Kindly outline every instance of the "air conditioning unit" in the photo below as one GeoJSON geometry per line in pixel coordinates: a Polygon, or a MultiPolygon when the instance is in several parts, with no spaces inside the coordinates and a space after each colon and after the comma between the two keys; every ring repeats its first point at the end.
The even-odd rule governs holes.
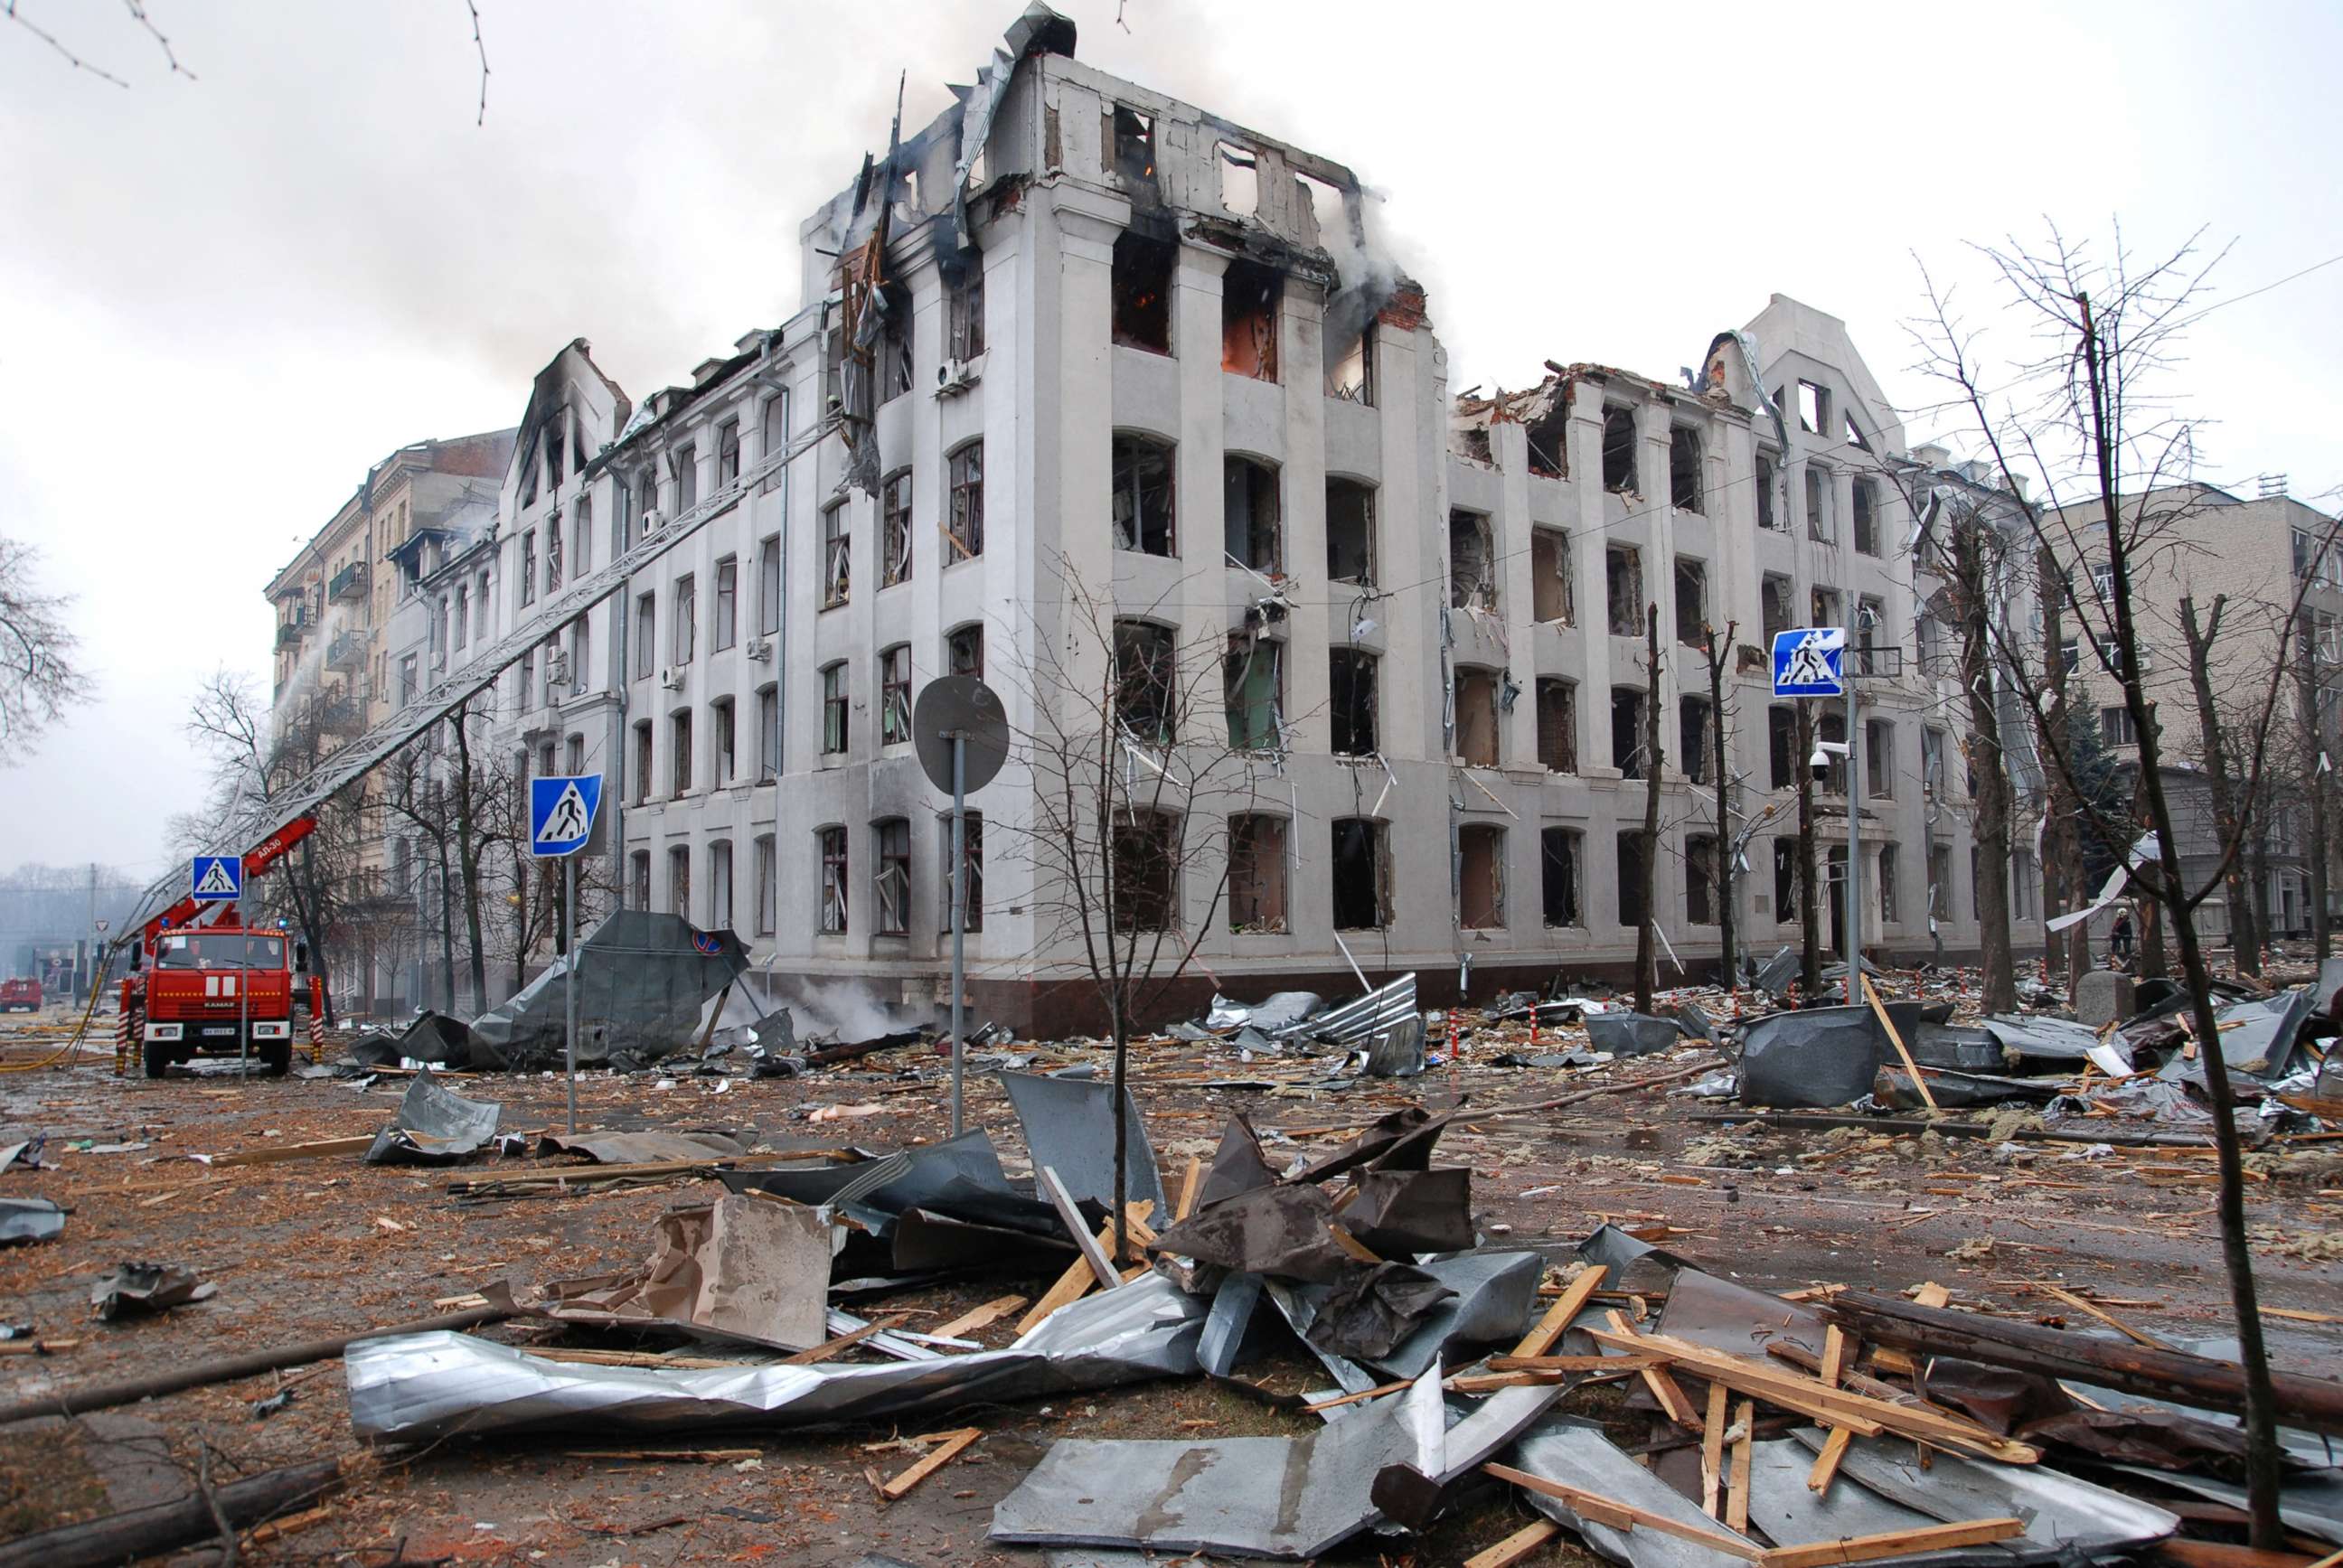
{"type": "Polygon", "coordinates": [[[668,667],[661,669],[659,676],[659,684],[662,689],[673,691],[680,690],[684,684],[685,670],[680,667],[668,667]]]}
{"type": "Polygon", "coordinates": [[[758,661],[769,661],[773,656],[773,646],[771,638],[761,636],[748,638],[743,646],[743,653],[748,659],[758,661]]]}
{"type": "Polygon", "coordinates": [[[545,672],[545,678],[548,687],[568,687],[570,683],[570,674],[568,656],[566,651],[558,651],[549,657],[545,672]]]}
{"type": "Polygon", "coordinates": [[[936,397],[942,397],[956,396],[971,388],[980,380],[983,364],[982,356],[969,359],[946,358],[940,364],[936,397]]]}
{"type": "Polygon", "coordinates": [[[642,534],[647,537],[659,531],[666,525],[667,518],[663,511],[657,508],[649,508],[644,512],[642,519],[642,534]]]}

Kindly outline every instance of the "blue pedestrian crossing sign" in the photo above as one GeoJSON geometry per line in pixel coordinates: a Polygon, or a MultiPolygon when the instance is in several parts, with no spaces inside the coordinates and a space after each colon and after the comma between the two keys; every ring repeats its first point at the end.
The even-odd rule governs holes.
{"type": "Polygon", "coordinates": [[[600,775],[538,777],[530,779],[530,854],[539,858],[558,858],[573,854],[587,847],[598,809],[604,779],[600,775]]]}
{"type": "Polygon", "coordinates": [[[1806,628],[1776,632],[1772,644],[1772,690],[1777,697],[1833,697],[1845,695],[1844,662],[1845,632],[1842,628],[1806,628]]]}
{"type": "Polygon", "coordinates": [[[191,897],[199,903],[232,902],[240,899],[243,869],[241,856],[195,856],[192,862],[191,878],[191,897]]]}

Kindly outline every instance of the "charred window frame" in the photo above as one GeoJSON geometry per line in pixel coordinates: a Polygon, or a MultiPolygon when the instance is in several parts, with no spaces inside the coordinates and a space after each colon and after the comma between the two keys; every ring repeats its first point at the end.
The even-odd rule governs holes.
{"type": "Polygon", "coordinates": [[[1282,933],[1289,930],[1288,910],[1287,821],[1283,817],[1266,813],[1242,813],[1230,818],[1230,920],[1232,931],[1242,934],[1282,933]]]}
{"type": "Polygon", "coordinates": [[[1263,574],[1279,574],[1282,569],[1281,472],[1275,465],[1251,457],[1231,454],[1224,457],[1224,545],[1228,557],[1237,564],[1263,574]]]}
{"type": "Polygon", "coordinates": [[[1854,548],[1859,553],[1876,557],[1881,554],[1877,525],[1877,488],[1874,480],[1857,477],[1851,483],[1851,523],[1854,548]]]}
{"type": "Polygon", "coordinates": [[[1155,196],[1157,181],[1156,149],[1156,121],[1153,116],[1117,104],[1104,116],[1104,146],[1107,156],[1107,172],[1116,175],[1126,189],[1135,195],[1155,196]]]}
{"type": "Polygon", "coordinates": [[[1577,683],[1562,678],[1541,678],[1536,681],[1535,693],[1539,762],[1550,772],[1575,774],[1578,770],[1577,683]]]}
{"type": "Polygon", "coordinates": [[[881,651],[880,656],[881,700],[880,741],[882,745],[904,743],[910,739],[911,710],[911,660],[909,644],[897,644],[881,651]]]}
{"type": "Polygon", "coordinates": [[[913,386],[913,319],[909,295],[899,287],[889,287],[882,292],[883,310],[878,373],[878,401],[882,405],[910,391],[913,386]]]}
{"type": "Polygon", "coordinates": [[[1179,928],[1179,884],[1180,820],[1172,812],[1141,810],[1129,813],[1112,828],[1110,849],[1110,872],[1113,885],[1114,928],[1122,931],[1165,931],[1179,928]]]}
{"type": "Polygon", "coordinates": [[[912,477],[908,467],[887,478],[881,486],[880,509],[880,588],[894,586],[909,579],[912,576],[911,504],[912,477]]]}
{"type": "Polygon", "coordinates": [[[960,281],[949,290],[947,307],[947,357],[958,360],[972,359],[985,353],[985,276],[980,257],[968,266],[960,281]]]}
{"type": "Polygon", "coordinates": [[[679,799],[690,792],[693,782],[693,720],[691,712],[687,709],[670,715],[670,743],[672,771],[671,795],[679,799]]]}
{"type": "Polygon", "coordinates": [[[1332,923],[1337,930],[1383,930],[1393,920],[1393,889],[1386,822],[1368,818],[1336,818],[1332,824],[1332,923]]]}
{"type": "Polygon", "coordinates": [[[1777,531],[1782,526],[1775,490],[1778,480],[1778,460],[1771,452],[1762,450],[1756,454],[1755,476],[1756,520],[1759,528],[1777,531]]]}
{"type": "Polygon", "coordinates": [[[1611,709],[1612,723],[1613,765],[1624,779],[1643,779],[1646,759],[1644,730],[1646,694],[1640,688],[1614,687],[1612,692],[1611,709]]]}
{"type": "Polygon", "coordinates": [[[1502,827],[1473,822],[1458,829],[1457,924],[1462,930],[1501,930],[1505,926],[1505,832],[1502,827]]]}
{"type": "Polygon", "coordinates": [[[1330,651],[1329,680],[1332,753],[1338,756],[1368,757],[1379,754],[1379,658],[1375,654],[1353,648],[1337,648],[1330,651]]]}
{"type": "Polygon", "coordinates": [[[1450,607],[1493,611],[1498,608],[1495,566],[1496,552],[1491,519],[1487,514],[1459,508],[1451,509],[1449,523],[1450,607]]]}
{"type": "Polygon", "coordinates": [[[1542,910],[1544,924],[1549,928],[1577,928],[1584,924],[1582,890],[1583,835],[1579,829],[1550,826],[1541,830],[1542,910]]]}
{"type": "Polygon", "coordinates": [[[709,705],[714,787],[720,789],[734,783],[737,774],[737,743],[736,700],[729,696],[712,699],[709,705]]]}
{"type": "Polygon", "coordinates": [[[1178,709],[1176,635],[1172,628],[1156,623],[1139,620],[1119,620],[1113,625],[1116,673],[1115,706],[1118,721],[1136,739],[1151,746],[1168,747],[1177,741],[1178,709]]]}
{"type": "Polygon", "coordinates": [[[1801,430],[1810,434],[1825,434],[1829,429],[1830,392],[1815,383],[1801,379],[1796,384],[1796,411],[1801,430]]]}
{"type": "Polygon", "coordinates": [[[740,434],[739,419],[724,420],[718,428],[717,480],[719,487],[731,486],[739,480],[741,464],[740,434]]]}
{"type": "Polygon", "coordinates": [[[1704,510],[1704,438],[1698,427],[1679,424],[1671,426],[1669,453],[1671,503],[1674,509],[1698,514],[1704,510]]]}
{"type": "Polygon", "coordinates": [[[1270,382],[1279,381],[1278,332],[1283,277],[1276,269],[1238,258],[1230,262],[1223,274],[1222,300],[1222,371],[1270,382]]]}
{"type": "Polygon", "coordinates": [[[1376,400],[1375,377],[1376,322],[1371,317],[1354,338],[1329,337],[1326,351],[1325,395],[1329,397],[1367,407],[1374,406],[1376,400]]]}
{"type": "Polygon", "coordinates": [[[1606,547],[1605,562],[1607,624],[1611,636],[1640,637],[1644,633],[1647,604],[1639,548],[1631,545],[1613,544],[1606,547]]]}
{"type": "Polygon", "coordinates": [[[1111,266],[1111,340],[1118,346],[1168,355],[1172,353],[1172,300],[1176,246],[1127,229],[1115,242],[1111,266]]]}
{"type": "Polygon", "coordinates": [[[1812,588],[1810,598],[1811,618],[1809,625],[1816,627],[1843,627],[1840,593],[1835,588],[1826,585],[1816,585],[1812,588]]]}
{"type": "Polygon", "coordinates": [[[1221,204],[1233,216],[1248,217],[1257,215],[1260,197],[1259,159],[1256,154],[1240,146],[1222,141],[1215,144],[1215,166],[1219,178],[1221,204]]]}
{"type": "Polygon", "coordinates": [[[548,517],[545,528],[546,591],[548,595],[558,589],[563,580],[565,535],[562,513],[558,508],[548,517]]]}
{"type": "Polygon", "coordinates": [[[1534,620],[1566,626],[1574,624],[1574,589],[1573,553],[1568,534],[1561,529],[1540,528],[1532,530],[1531,560],[1534,620]]]}
{"type": "Polygon", "coordinates": [[[1623,494],[1638,490],[1636,417],[1634,410],[1626,406],[1612,404],[1604,408],[1602,448],[1603,482],[1605,491],[1623,494]]]}
{"type": "Polygon", "coordinates": [[[1376,575],[1375,489],[1373,485],[1351,478],[1331,477],[1325,482],[1328,579],[1371,587],[1376,575]]]}
{"type": "Polygon", "coordinates": [[[822,560],[821,608],[829,609],[848,604],[851,588],[851,538],[847,499],[841,498],[828,505],[822,511],[822,560]]]}
{"type": "Polygon", "coordinates": [[[1617,867],[1616,897],[1617,923],[1630,929],[1640,926],[1645,919],[1651,894],[1645,882],[1643,849],[1644,836],[1640,829],[1619,832],[1616,840],[1617,867]]]}
{"type": "Polygon", "coordinates": [[[719,559],[715,568],[715,596],[711,628],[711,649],[719,651],[736,646],[737,635],[739,581],[739,565],[737,557],[729,555],[719,559]]]}
{"type": "Polygon", "coordinates": [[[1933,727],[1924,727],[1922,733],[1921,781],[1924,798],[1942,799],[1945,792],[1945,759],[1946,745],[1946,732],[1933,727]]]}
{"type": "Polygon", "coordinates": [[[1690,835],[1684,839],[1685,887],[1684,901],[1686,923],[1693,925],[1714,925],[1718,923],[1718,839],[1710,835],[1690,835]]]}
{"type": "Polygon", "coordinates": [[[1500,676],[1495,670],[1479,667],[1457,666],[1453,677],[1453,754],[1466,766],[1494,768],[1500,765],[1501,749],[1499,713],[1500,676]]]}
{"type": "Polygon", "coordinates": [[[1677,697],[1679,744],[1678,765],[1686,781],[1703,785],[1710,780],[1712,760],[1709,736],[1711,708],[1707,698],[1686,693],[1677,697]]]}
{"type": "Polygon", "coordinates": [[[910,929],[910,832],[908,819],[895,818],[880,820],[872,825],[874,857],[874,935],[907,936],[910,929]]]}
{"type": "Polygon", "coordinates": [[[843,935],[849,929],[849,850],[846,828],[834,825],[816,829],[820,874],[817,930],[824,935],[843,935]]]}
{"type": "Polygon", "coordinates": [[[970,623],[947,632],[945,646],[947,673],[957,676],[971,676],[981,679],[984,673],[984,631],[981,623],[970,623]]]}
{"type": "MultiPolygon", "coordinates": [[[[981,933],[983,897],[983,815],[971,809],[964,817],[964,861],[967,880],[965,915],[962,929],[966,933],[981,933]]],[[[951,927],[952,901],[951,871],[952,819],[947,811],[937,818],[940,841],[938,897],[939,933],[949,934],[951,927]]]]}
{"type": "Polygon", "coordinates": [[[946,537],[953,550],[955,562],[981,557],[984,548],[984,449],[980,437],[954,449],[947,458],[949,501],[946,537]]]}
{"type": "Polygon", "coordinates": [[[1674,562],[1675,639],[1682,645],[1695,648],[1705,648],[1707,619],[1705,562],[1696,558],[1678,556],[1674,562]]]}
{"type": "Polygon", "coordinates": [[[825,756],[844,756],[849,749],[849,700],[846,662],[839,659],[823,667],[820,672],[822,689],[822,729],[821,749],[825,756]]]}
{"type": "Polygon", "coordinates": [[[1223,663],[1224,694],[1230,747],[1236,750],[1273,751],[1282,749],[1283,668],[1282,644],[1250,632],[1231,633],[1223,663]]]}
{"type": "Polygon", "coordinates": [[[1174,495],[1175,450],[1174,444],[1134,432],[1120,432],[1112,437],[1111,458],[1112,496],[1111,508],[1115,548],[1168,558],[1177,554],[1174,495]]]}
{"type": "Polygon", "coordinates": [[[1791,578],[1779,574],[1768,573],[1764,575],[1761,584],[1761,617],[1765,645],[1770,650],[1775,635],[1794,628],[1795,589],[1791,578]]]}

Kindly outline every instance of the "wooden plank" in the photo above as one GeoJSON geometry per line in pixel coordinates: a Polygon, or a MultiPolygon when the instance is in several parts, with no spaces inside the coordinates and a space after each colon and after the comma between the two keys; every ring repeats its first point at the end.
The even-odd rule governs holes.
{"type": "MultiPolygon", "coordinates": [[[[1639,1375],[1669,1419],[1679,1425],[1696,1432],[1701,1430],[1702,1423],[1698,1413],[1682,1389],[1662,1365],[1653,1364],[1641,1367],[1639,1375]]],[[[1634,1332],[1624,1313],[1614,1308],[1604,1315],[1614,1333],[1633,1337],[1634,1332]]]]}
{"type": "Polygon", "coordinates": [[[1637,1373],[1646,1366],[1664,1364],[1667,1357],[1652,1355],[1599,1353],[1585,1355],[1554,1355],[1534,1356],[1504,1355],[1489,1357],[1486,1364],[1492,1371],[1523,1371],[1564,1372],[1615,1372],[1622,1373],[1637,1373]]]}
{"type": "Polygon", "coordinates": [[[1085,1295],[1098,1282],[1086,1258],[1077,1258],[1019,1322],[1016,1330],[1021,1336],[1030,1332],[1056,1311],[1085,1295]]]}
{"type": "Polygon", "coordinates": [[[1536,1549],[1561,1533],[1561,1526],[1552,1521],[1540,1519],[1466,1560],[1463,1568],[1512,1568],[1536,1549]]]}
{"type": "Polygon", "coordinates": [[[1371,1265],[1378,1264],[1385,1261],[1353,1236],[1341,1223],[1329,1221],[1328,1231],[1337,1246],[1354,1260],[1371,1265]]]}
{"type": "Polygon", "coordinates": [[[1930,1111],[1937,1111],[1939,1108],[1922,1071],[1887,1013],[1868,975],[1861,975],[1861,987],[1865,997],[1930,1111]]]}
{"type": "Polygon", "coordinates": [[[2025,1523],[2013,1516],[1936,1525],[1768,1550],[1757,1560],[1761,1568],[1820,1568],[2011,1539],[2025,1533],[2025,1523]]]}
{"type": "Polygon", "coordinates": [[[1763,1551],[1748,1542],[1681,1523],[1670,1517],[1626,1504],[1503,1464],[1492,1462],[1482,1465],[1483,1472],[1498,1479],[1564,1503],[1584,1518],[1624,1529],[1644,1527],[1685,1539],[1741,1561],[1757,1563],[1763,1559],[1763,1551]]]}
{"type": "Polygon", "coordinates": [[[1052,1167],[1042,1166],[1039,1171],[1039,1184],[1044,1196],[1052,1203],[1098,1282],[1110,1290],[1121,1283],[1121,1277],[1104,1245],[1093,1238],[1075,1202],[1052,1167]]]}
{"type": "MultiPolygon", "coordinates": [[[[2242,1545],[2175,1538],[2159,1543],[2155,1550],[2159,1558],[2180,1568],[2318,1568],[2308,1553],[2260,1550],[2242,1545]]],[[[2330,1565],[2343,1558],[2343,1552],[2323,1560],[2330,1565]]]]}
{"type": "Polygon", "coordinates": [[[1302,1412],[1313,1412],[1363,1402],[1404,1390],[1412,1386],[1412,1382],[1403,1381],[1386,1384],[1306,1404],[1302,1407],[1302,1412]]]}
{"type": "Polygon", "coordinates": [[[1719,1518],[1723,1481],[1724,1442],[1727,1421],[1728,1391],[1722,1382],[1713,1381],[1708,1384],[1707,1405],[1701,1452],[1704,1513],[1713,1519],[1719,1518]]]}
{"type": "Polygon", "coordinates": [[[1853,1342],[1839,1327],[1833,1325],[1826,1330],[1825,1340],[1819,1372],[1819,1381],[1830,1387],[1840,1386],[1845,1371],[1852,1359],[1853,1342]]]}
{"type": "Polygon", "coordinates": [[[736,1463],[745,1460],[760,1458],[764,1451],[755,1448],[726,1448],[722,1449],[632,1449],[569,1451],[568,1457],[613,1462],[678,1462],[688,1463],[736,1463]]]}
{"type": "Polygon", "coordinates": [[[574,1364],[696,1370],[749,1366],[757,1363],[738,1361],[586,1348],[533,1348],[522,1352],[541,1359],[574,1364]]]}
{"type": "Polygon", "coordinates": [[[1600,1287],[1608,1269],[1599,1265],[1589,1268],[1565,1285],[1560,1296],[1512,1352],[1514,1357],[1543,1357],[1600,1287]]]}
{"type": "Polygon", "coordinates": [[[1913,1298],[1918,1304],[1933,1308],[1942,1308],[1949,1304],[1950,1292],[1948,1288],[1937,1282],[1931,1281],[1919,1285],[1913,1292],[1913,1298]]]}
{"type": "Polygon", "coordinates": [[[1192,1214],[1196,1200],[1200,1192],[1204,1169],[1203,1161],[1200,1156],[1191,1155],[1185,1169],[1181,1192],[1175,1210],[1175,1222],[1184,1221],[1192,1214]]]}
{"type": "Polygon", "coordinates": [[[1853,1433],[1845,1427],[1834,1427],[1831,1431],[1812,1468],[1806,1483],[1809,1490],[1825,1497],[1851,1443],[1853,1433]]]}
{"type": "MultiPolygon", "coordinates": [[[[2115,1329],[2134,1342],[2151,1349],[2171,1351],[2176,1347],[2127,1323],[2083,1296],[2049,1282],[2039,1282],[2034,1287],[2065,1304],[2078,1310],[2115,1329]]],[[[1923,1301],[1918,1304],[1938,1307],[1944,1303],[1923,1301]]]]}
{"type": "Polygon", "coordinates": [[[944,1434],[938,1445],[923,1458],[879,1488],[880,1495],[887,1502],[899,1501],[920,1483],[984,1435],[982,1429],[970,1427],[944,1434]]]}
{"type": "Polygon", "coordinates": [[[1754,1402],[1744,1398],[1736,1408],[1734,1424],[1727,1435],[1733,1439],[1729,1485],[1725,1523],[1738,1533],[1747,1530],[1755,1413],[1754,1402]]]}
{"type": "Polygon", "coordinates": [[[214,1167],[255,1165],[299,1161],[363,1151],[371,1146],[377,1133],[306,1142],[266,1146],[209,1157],[207,1162],[214,1167]]]}
{"type": "Polygon", "coordinates": [[[802,1365],[812,1364],[830,1359],[874,1334],[884,1332],[906,1321],[910,1314],[899,1312],[890,1314],[867,1323],[862,1327],[808,1350],[797,1352],[783,1359],[779,1365],[802,1365]]]}
{"type": "Polygon", "coordinates": [[[931,1331],[934,1338],[960,1338],[970,1331],[981,1328],[1026,1305],[1026,1297],[1011,1294],[990,1301],[931,1331]]]}

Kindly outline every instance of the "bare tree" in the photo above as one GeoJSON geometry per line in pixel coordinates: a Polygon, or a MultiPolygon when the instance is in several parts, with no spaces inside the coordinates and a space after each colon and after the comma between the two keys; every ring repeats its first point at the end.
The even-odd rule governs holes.
{"type": "Polygon", "coordinates": [[[65,617],[73,601],[70,597],[44,591],[37,580],[39,552],[33,547],[0,535],[0,765],[28,753],[43,732],[70,707],[88,697],[91,684],[77,666],[78,643],[65,617]]]}
{"type": "MultiPolygon", "coordinates": [[[[2184,595],[2179,601],[2180,622],[2187,655],[2187,670],[2198,727],[2200,764],[2219,838],[2225,840],[2237,839],[2245,831],[2250,801],[2239,799],[2234,784],[2232,748],[2224,729],[2216,689],[2217,673],[2213,653],[2229,603],[2227,594],[2217,594],[2201,621],[2193,596],[2184,595]]],[[[2234,961],[2240,974],[2259,975],[2261,940],[2258,908],[2247,886],[2247,869],[2243,857],[2232,856],[2225,878],[2234,961]]]]}
{"type": "Polygon", "coordinates": [[[2326,727],[2320,716],[2322,686],[2319,664],[2333,658],[2334,649],[2321,645],[2308,611],[2298,611],[2294,630],[2297,717],[2303,771],[2300,792],[2306,801],[2308,816],[2308,859],[2314,958],[2323,962],[2330,954],[2332,939],[2328,906],[2328,792],[2331,785],[2332,770],[2326,744],[2326,727]]]}

